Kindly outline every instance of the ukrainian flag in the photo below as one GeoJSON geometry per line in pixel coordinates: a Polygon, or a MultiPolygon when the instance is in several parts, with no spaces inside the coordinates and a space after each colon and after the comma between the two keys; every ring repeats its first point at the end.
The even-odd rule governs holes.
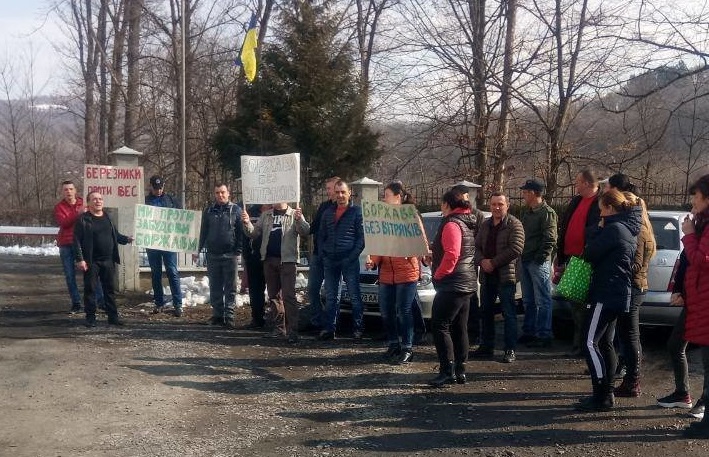
{"type": "Polygon", "coordinates": [[[256,50],[258,45],[257,34],[257,18],[256,14],[252,14],[249,25],[239,56],[236,63],[241,66],[248,81],[252,83],[256,76],[257,67],[256,50]]]}

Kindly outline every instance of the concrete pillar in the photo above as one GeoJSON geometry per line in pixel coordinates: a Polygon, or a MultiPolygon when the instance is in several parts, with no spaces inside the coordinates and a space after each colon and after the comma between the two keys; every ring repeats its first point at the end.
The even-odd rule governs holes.
{"type": "Polygon", "coordinates": [[[355,204],[361,206],[362,200],[371,201],[379,201],[379,187],[383,183],[364,177],[360,179],[350,183],[350,188],[352,192],[352,197],[355,204]]]}
{"type": "MultiPolygon", "coordinates": [[[[118,282],[118,291],[124,291],[128,290],[133,291],[140,290],[138,252],[137,248],[132,244],[123,246],[119,244],[119,252],[121,263],[117,268],[118,282]]],[[[134,236],[135,212],[135,205],[125,207],[117,208],[110,208],[109,213],[112,220],[116,225],[119,232],[128,236],[134,236]]],[[[109,160],[113,166],[130,167],[135,168],[139,166],[139,159],[143,153],[124,146],[114,151],[109,153],[109,160]]],[[[142,181],[138,193],[139,197],[135,203],[143,203],[144,190],[142,181]]]]}

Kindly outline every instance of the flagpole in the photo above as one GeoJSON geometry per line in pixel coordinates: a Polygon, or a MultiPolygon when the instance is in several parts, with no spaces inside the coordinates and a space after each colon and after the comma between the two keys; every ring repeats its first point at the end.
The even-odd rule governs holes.
{"type": "Polygon", "coordinates": [[[185,26],[186,22],[186,7],[185,3],[189,0],[181,0],[181,32],[182,36],[181,43],[181,94],[180,107],[181,111],[180,118],[181,160],[181,191],[182,207],[187,209],[186,182],[187,175],[186,170],[186,30],[185,26]]]}

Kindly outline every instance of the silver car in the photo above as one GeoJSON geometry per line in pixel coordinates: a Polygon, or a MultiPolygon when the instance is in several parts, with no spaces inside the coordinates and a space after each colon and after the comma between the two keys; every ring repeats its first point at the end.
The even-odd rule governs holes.
{"type": "MultiPolygon", "coordinates": [[[[681,307],[670,305],[670,298],[675,274],[679,261],[679,257],[683,247],[681,241],[681,222],[687,213],[676,211],[649,211],[649,216],[653,229],[657,246],[657,251],[650,262],[648,272],[648,290],[640,310],[640,325],[667,326],[674,326],[681,311],[681,307]]],[[[553,317],[557,321],[571,320],[571,304],[561,297],[553,294],[553,317]]]]}

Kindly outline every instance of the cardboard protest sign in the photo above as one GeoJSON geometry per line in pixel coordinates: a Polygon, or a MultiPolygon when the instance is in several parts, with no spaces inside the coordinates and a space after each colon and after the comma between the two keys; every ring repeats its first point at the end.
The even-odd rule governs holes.
{"type": "Polygon", "coordinates": [[[190,252],[197,253],[198,249],[201,223],[201,213],[197,211],[160,207],[138,204],[135,208],[135,215],[134,242],[137,246],[152,249],[175,252],[190,252]]]}
{"type": "Polygon", "coordinates": [[[428,254],[428,248],[422,223],[414,205],[392,205],[381,202],[362,201],[362,205],[365,241],[364,254],[398,257],[422,256],[428,254]]]}
{"type": "Polygon", "coordinates": [[[284,202],[300,202],[300,153],[272,156],[241,156],[242,191],[244,204],[272,204],[284,202]]]}
{"type": "Polygon", "coordinates": [[[122,207],[130,207],[143,201],[143,177],[144,179],[143,167],[123,167],[102,165],[84,164],[84,182],[85,196],[90,192],[99,192],[103,197],[105,207],[119,208],[122,207]]]}

